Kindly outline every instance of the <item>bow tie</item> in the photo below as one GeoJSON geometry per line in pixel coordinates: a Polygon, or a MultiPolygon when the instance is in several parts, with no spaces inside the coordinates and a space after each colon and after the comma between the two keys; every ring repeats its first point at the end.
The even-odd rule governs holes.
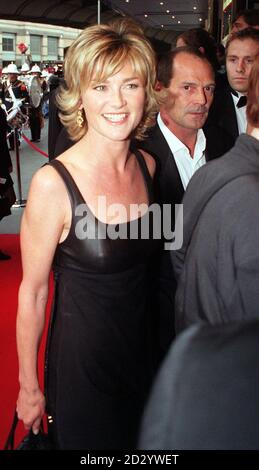
{"type": "Polygon", "coordinates": [[[241,96],[239,99],[239,100],[236,106],[239,108],[246,106],[247,102],[247,96],[241,96]]]}
{"type": "MultiPolygon", "coordinates": [[[[239,108],[246,106],[247,102],[247,96],[241,96],[239,99],[239,100],[236,106],[239,108]]],[[[234,96],[238,97],[238,95],[237,91],[232,88],[229,86],[230,91],[234,96]]]]}

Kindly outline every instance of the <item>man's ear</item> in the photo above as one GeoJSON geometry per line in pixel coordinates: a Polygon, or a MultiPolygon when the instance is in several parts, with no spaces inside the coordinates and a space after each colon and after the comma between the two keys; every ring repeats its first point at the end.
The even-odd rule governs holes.
{"type": "Polygon", "coordinates": [[[162,83],[158,80],[157,79],[155,86],[155,90],[157,91],[161,91],[163,87],[162,83]]]}

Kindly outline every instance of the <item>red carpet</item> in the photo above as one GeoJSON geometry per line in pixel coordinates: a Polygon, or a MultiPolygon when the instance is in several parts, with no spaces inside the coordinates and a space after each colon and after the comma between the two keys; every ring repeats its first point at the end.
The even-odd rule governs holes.
{"type": "MultiPolygon", "coordinates": [[[[15,326],[16,322],[17,302],[18,291],[22,276],[22,272],[19,243],[19,235],[0,235],[0,249],[12,256],[12,259],[7,261],[0,261],[0,312],[1,316],[0,331],[0,449],[2,449],[12,422],[18,391],[18,363],[16,349],[15,326]]],[[[41,383],[43,382],[43,369],[44,347],[46,336],[46,330],[43,341],[40,353],[40,358],[39,365],[40,369],[41,383]]],[[[25,432],[22,423],[19,424],[16,437],[18,442],[20,441],[25,432]]],[[[53,287],[51,282],[50,297],[52,296],[53,287]]],[[[50,309],[50,305],[48,305],[48,312],[50,309]]]]}

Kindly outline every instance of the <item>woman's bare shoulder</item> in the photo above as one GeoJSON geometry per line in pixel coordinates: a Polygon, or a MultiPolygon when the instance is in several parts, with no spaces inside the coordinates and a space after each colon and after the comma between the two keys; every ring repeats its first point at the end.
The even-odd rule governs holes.
{"type": "Polygon", "coordinates": [[[32,178],[30,186],[27,205],[30,209],[35,206],[39,208],[44,212],[46,208],[50,211],[50,209],[54,211],[59,211],[62,215],[68,206],[69,208],[69,199],[65,184],[63,180],[57,171],[52,166],[47,164],[42,167],[36,171],[32,178]]]}
{"type": "Polygon", "coordinates": [[[33,176],[31,181],[30,190],[40,190],[40,193],[50,192],[52,193],[60,189],[64,186],[62,180],[57,172],[52,166],[47,164],[37,170],[33,176]]]}
{"type": "Polygon", "coordinates": [[[33,227],[33,230],[47,230],[46,225],[50,231],[50,227],[60,235],[60,229],[63,225],[67,215],[69,206],[69,198],[63,181],[55,169],[49,165],[45,165],[35,172],[31,182],[26,207],[23,216],[23,226],[28,226],[33,227]]]}

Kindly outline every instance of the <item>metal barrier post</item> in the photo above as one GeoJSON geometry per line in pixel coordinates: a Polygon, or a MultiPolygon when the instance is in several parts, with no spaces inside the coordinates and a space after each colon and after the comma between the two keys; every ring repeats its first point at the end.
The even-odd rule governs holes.
{"type": "Polygon", "coordinates": [[[97,21],[98,25],[100,24],[101,20],[101,5],[100,0],[97,0],[97,21]]]}
{"type": "Polygon", "coordinates": [[[16,158],[16,167],[17,177],[18,195],[19,197],[16,201],[12,207],[17,208],[25,207],[27,201],[22,199],[22,188],[21,181],[20,162],[19,143],[18,130],[15,126],[14,131],[14,143],[16,158]]]}

